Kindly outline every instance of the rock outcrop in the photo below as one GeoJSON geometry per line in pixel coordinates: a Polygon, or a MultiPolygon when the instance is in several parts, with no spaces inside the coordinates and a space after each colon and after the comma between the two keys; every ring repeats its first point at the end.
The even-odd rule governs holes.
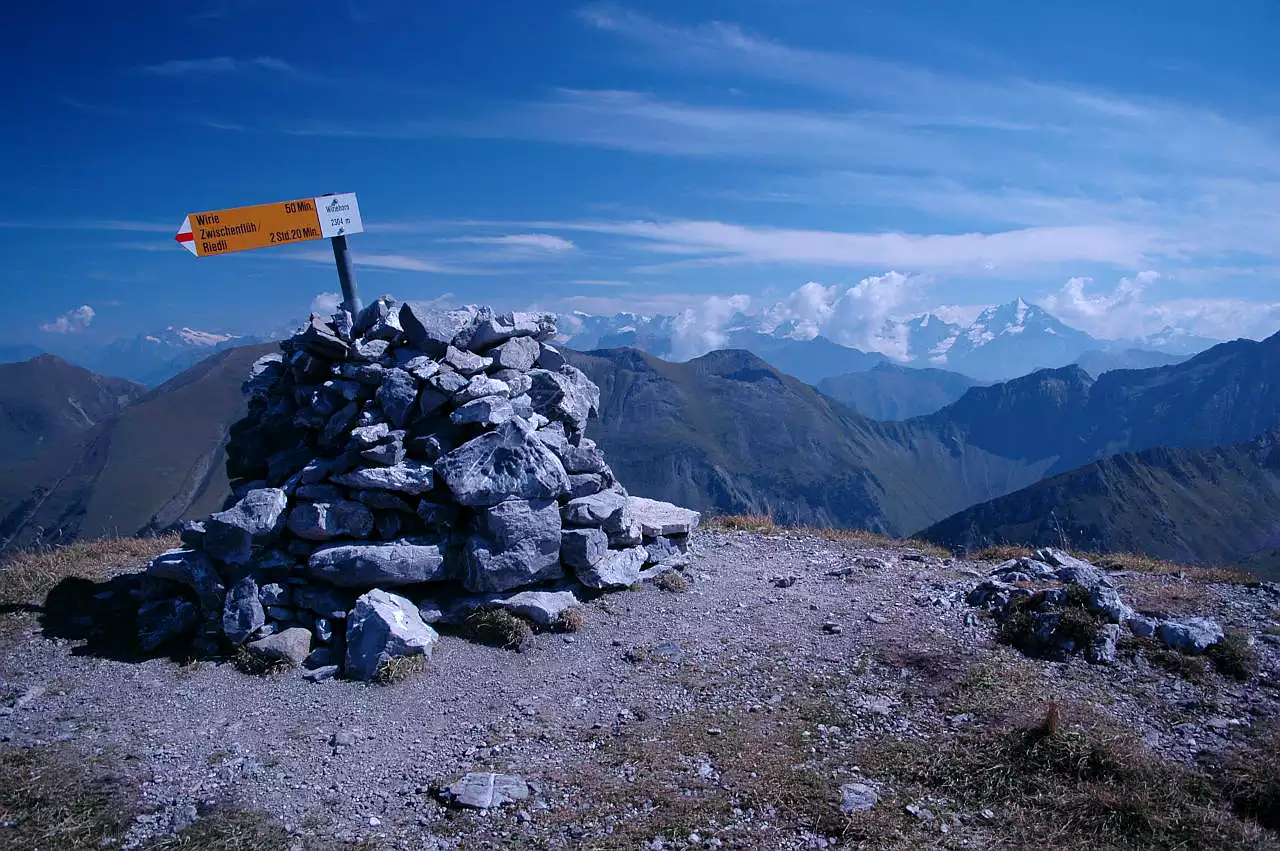
{"type": "Polygon", "coordinates": [[[244,386],[250,413],[232,428],[226,465],[235,491],[225,509],[183,529],[183,547],[156,558],[150,568],[139,639],[148,650],[184,638],[207,653],[243,646],[252,654],[295,663],[305,656],[354,678],[372,679],[383,664],[398,656],[429,655],[438,637],[421,613],[466,610],[472,601],[509,610],[548,628],[584,594],[632,585],[647,565],[684,566],[688,537],[701,518],[693,511],[629,495],[584,429],[598,411],[600,390],[547,343],[557,332],[551,314],[496,313],[485,307],[440,312],[382,297],[355,317],[341,312],[328,321],[315,314],[298,334],[255,363],[244,386]]]}

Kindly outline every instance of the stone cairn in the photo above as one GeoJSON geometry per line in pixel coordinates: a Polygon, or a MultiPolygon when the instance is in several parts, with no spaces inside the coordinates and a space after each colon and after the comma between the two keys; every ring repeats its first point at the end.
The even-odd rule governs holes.
{"type": "Polygon", "coordinates": [[[503,608],[544,628],[555,627],[584,595],[622,588],[687,564],[688,536],[700,520],[698,512],[628,495],[583,429],[599,407],[599,389],[547,342],[557,334],[552,314],[496,313],[486,307],[441,311],[382,297],[354,316],[342,310],[327,322],[317,314],[277,352],[255,361],[245,386],[250,413],[232,428],[226,464],[234,492],[224,510],[182,528],[183,546],[153,559],[144,582],[138,619],[139,643],[147,652],[185,639],[196,653],[211,654],[242,647],[264,662],[307,663],[308,677],[372,679],[390,658],[430,654],[438,638],[432,623],[459,624],[481,609],[503,608]]]}

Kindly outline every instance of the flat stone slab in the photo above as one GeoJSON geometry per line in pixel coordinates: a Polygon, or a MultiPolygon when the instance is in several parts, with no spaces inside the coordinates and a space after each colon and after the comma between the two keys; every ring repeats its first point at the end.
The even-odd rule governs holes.
{"type": "Polygon", "coordinates": [[[640,497],[628,496],[628,504],[632,518],[641,524],[644,537],[655,537],[677,534],[687,534],[697,527],[700,522],[701,516],[699,512],[677,506],[673,504],[640,497]]]}
{"type": "Polygon", "coordinates": [[[447,788],[444,796],[448,802],[456,806],[474,809],[485,810],[527,799],[530,795],[529,787],[522,776],[487,772],[473,772],[467,774],[447,788]]]}

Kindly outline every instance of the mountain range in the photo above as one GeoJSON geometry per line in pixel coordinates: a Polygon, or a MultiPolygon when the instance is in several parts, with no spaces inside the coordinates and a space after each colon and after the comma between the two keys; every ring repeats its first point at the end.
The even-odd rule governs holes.
{"type": "MultiPolygon", "coordinates": [[[[1047,477],[1063,476],[1057,501],[1070,505],[1072,492],[1097,478],[1077,469],[1096,463],[1112,464],[1108,473],[1137,465],[1194,468],[1191,456],[1143,455],[1144,450],[1201,450],[1245,443],[1280,425],[1279,334],[1261,342],[1243,340],[1222,344],[1180,363],[1147,369],[1109,371],[1095,378],[1078,365],[1042,370],[1004,383],[966,388],[960,398],[936,412],[891,422],[870,418],[813,387],[743,350],[718,350],[685,362],[666,361],[633,348],[567,354],[601,389],[601,417],[589,427],[623,482],[636,493],[715,512],[771,513],[781,522],[856,527],[900,535],[927,529],[933,538],[964,546],[972,534],[1004,535],[1007,517],[1037,516],[1006,501],[977,520],[948,517],[1021,494],[1032,503],[1047,477]],[[1111,458],[1127,452],[1141,457],[1123,462],[1111,458]]],[[[226,489],[221,446],[229,427],[244,411],[239,386],[249,363],[272,344],[223,349],[154,390],[88,416],[83,428],[59,433],[30,446],[35,455],[12,458],[0,472],[0,539],[14,545],[114,533],[145,533],[220,504],[226,489]]],[[[937,393],[957,393],[962,376],[906,368],[881,361],[865,373],[891,388],[896,380],[933,382],[937,393]]],[[[9,384],[18,399],[72,368],[52,357],[22,363],[9,384]]],[[[870,396],[886,414],[892,390],[870,396]]],[[[1102,504],[1129,497],[1131,488],[1119,487],[1102,504]]],[[[142,391],[125,381],[121,397],[142,391]]],[[[1122,540],[1113,533],[1098,532],[1098,541],[1122,540]]],[[[1178,481],[1173,472],[1152,482],[1178,481]]]]}
{"type": "Polygon", "coordinates": [[[862,351],[820,335],[811,323],[773,322],[767,314],[734,314],[719,328],[695,328],[690,317],[621,313],[609,318],[578,313],[562,318],[564,345],[579,350],[629,346],[669,360],[714,349],[741,348],[752,352],[778,368],[812,384],[845,373],[864,371],[886,361],[904,366],[945,369],[982,381],[1003,381],[1043,368],[1063,367],[1085,356],[1095,374],[1109,369],[1154,366],[1204,350],[1217,342],[1168,327],[1146,338],[1104,341],[1063,323],[1043,309],[1020,298],[1005,304],[987,307],[968,325],[949,322],[932,312],[903,320],[887,320],[875,339],[876,351],[862,351]]]}

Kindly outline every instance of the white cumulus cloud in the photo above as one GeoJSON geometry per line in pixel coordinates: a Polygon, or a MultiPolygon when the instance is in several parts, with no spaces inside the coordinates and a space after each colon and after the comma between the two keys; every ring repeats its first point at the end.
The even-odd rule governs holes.
{"type": "Polygon", "coordinates": [[[326,292],[315,295],[310,307],[310,312],[326,317],[335,313],[342,301],[342,297],[340,293],[326,292]]]}
{"type": "Polygon", "coordinates": [[[50,322],[40,324],[40,331],[63,334],[70,333],[77,333],[85,330],[91,325],[96,315],[94,309],[88,305],[83,305],[68,311],[50,322]]]}

